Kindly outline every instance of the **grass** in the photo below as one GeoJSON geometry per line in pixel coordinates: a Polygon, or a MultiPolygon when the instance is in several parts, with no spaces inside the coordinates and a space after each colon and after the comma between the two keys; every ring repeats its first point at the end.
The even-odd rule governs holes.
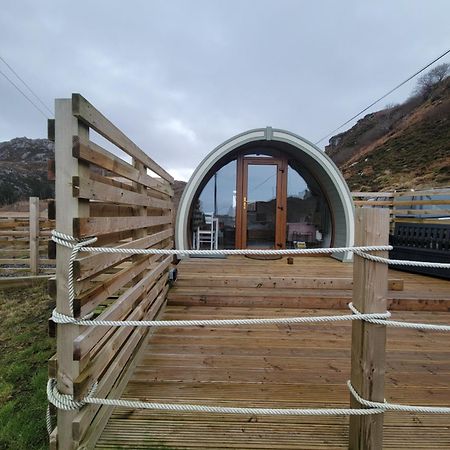
{"type": "Polygon", "coordinates": [[[52,306],[46,292],[46,283],[41,283],[31,288],[16,288],[0,290],[0,449],[17,450],[47,449],[48,444],[45,420],[45,414],[47,403],[46,397],[47,367],[47,361],[54,353],[54,341],[48,338],[47,327],[47,321],[51,312],[52,306]]]}
{"type": "Polygon", "coordinates": [[[446,120],[433,120],[429,119],[418,122],[405,129],[401,135],[395,136],[373,150],[365,159],[361,159],[355,167],[345,171],[347,183],[354,190],[379,190],[412,186],[417,185],[415,181],[421,178],[426,178],[431,186],[446,185],[450,182],[450,174],[448,170],[448,159],[450,155],[450,128],[446,120]],[[402,179],[404,185],[396,186],[402,179]]]}

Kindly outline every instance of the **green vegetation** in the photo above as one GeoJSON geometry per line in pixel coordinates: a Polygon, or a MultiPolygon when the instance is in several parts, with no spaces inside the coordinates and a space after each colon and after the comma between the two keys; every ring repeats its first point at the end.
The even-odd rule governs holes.
{"type": "Polygon", "coordinates": [[[427,186],[448,185],[450,181],[450,174],[448,162],[450,155],[450,127],[446,120],[434,120],[428,119],[415,123],[382,144],[375,147],[365,159],[361,158],[356,165],[349,170],[344,170],[349,185],[354,189],[381,190],[387,187],[402,188],[407,187],[414,180],[414,187],[427,186]]]}
{"type": "Polygon", "coordinates": [[[47,295],[45,283],[40,283],[34,287],[19,289],[12,289],[0,290],[0,449],[17,450],[43,449],[48,448],[45,415],[47,405],[46,394],[47,370],[47,361],[54,352],[54,341],[48,338],[47,327],[47,322],[51,312],[52,306],[47,295]]]}
{"type": "Polygon", "coordinates": [[[350,129],[330,139],[330,145],[326,147],[326,151],[340,167],[351,190],[360,191],[376,191],[413,188],[418,189],[450,185],[450,79],[447,75],[449,66],[444,64],[424,75],[415,95],[402,104],[388,107],[380,111],[368,114],[350,129]]]}

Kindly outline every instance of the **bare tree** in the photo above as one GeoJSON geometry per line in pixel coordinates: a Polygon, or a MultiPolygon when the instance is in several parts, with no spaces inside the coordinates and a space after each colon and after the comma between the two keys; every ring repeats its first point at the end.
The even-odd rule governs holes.
{"type": "Polygon", "coordinates": [[[446,63],[443,63],[430,70],[430,71],[420,77],[417,82],[416,93],[426,98],[429,96],[434,86],[444,80],[448,75],[450,71],[450,64],[446,63]]]}

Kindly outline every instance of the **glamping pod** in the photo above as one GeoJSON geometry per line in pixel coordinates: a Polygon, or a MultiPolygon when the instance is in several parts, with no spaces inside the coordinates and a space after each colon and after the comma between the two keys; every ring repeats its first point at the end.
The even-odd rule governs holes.
{"type": "MultiPolygon", "coordinates": [[[[288,131],[268,127],[248,131],[233,137],[217,147],[199,164],[186,186],[179,205],[176,226],[176,245],[178,249],[207,248],[215,249],[252,248],[268,249],[334,247],[352,246],[354,239],[354,216],[352,196],[339,170],[327,155],[316,146],[303,138],[288,131]]],[[[335,254],[340,259],[350,259],[350,254],[335,254]]]]}

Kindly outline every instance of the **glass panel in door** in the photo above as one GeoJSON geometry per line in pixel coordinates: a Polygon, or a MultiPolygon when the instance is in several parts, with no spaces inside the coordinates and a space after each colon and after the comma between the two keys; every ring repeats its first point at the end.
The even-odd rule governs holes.
{"type": "Polygon", "coordinates": [[[248,164],[247,189],[247,197],[244,201],[244,205],[246,218],[246,244],[247,248],[275,248],[276,236],[277,202],[277,170],[278,166],[275,164],[271,165],[267,164],[262,165],[252,164],[248,164]]]}

